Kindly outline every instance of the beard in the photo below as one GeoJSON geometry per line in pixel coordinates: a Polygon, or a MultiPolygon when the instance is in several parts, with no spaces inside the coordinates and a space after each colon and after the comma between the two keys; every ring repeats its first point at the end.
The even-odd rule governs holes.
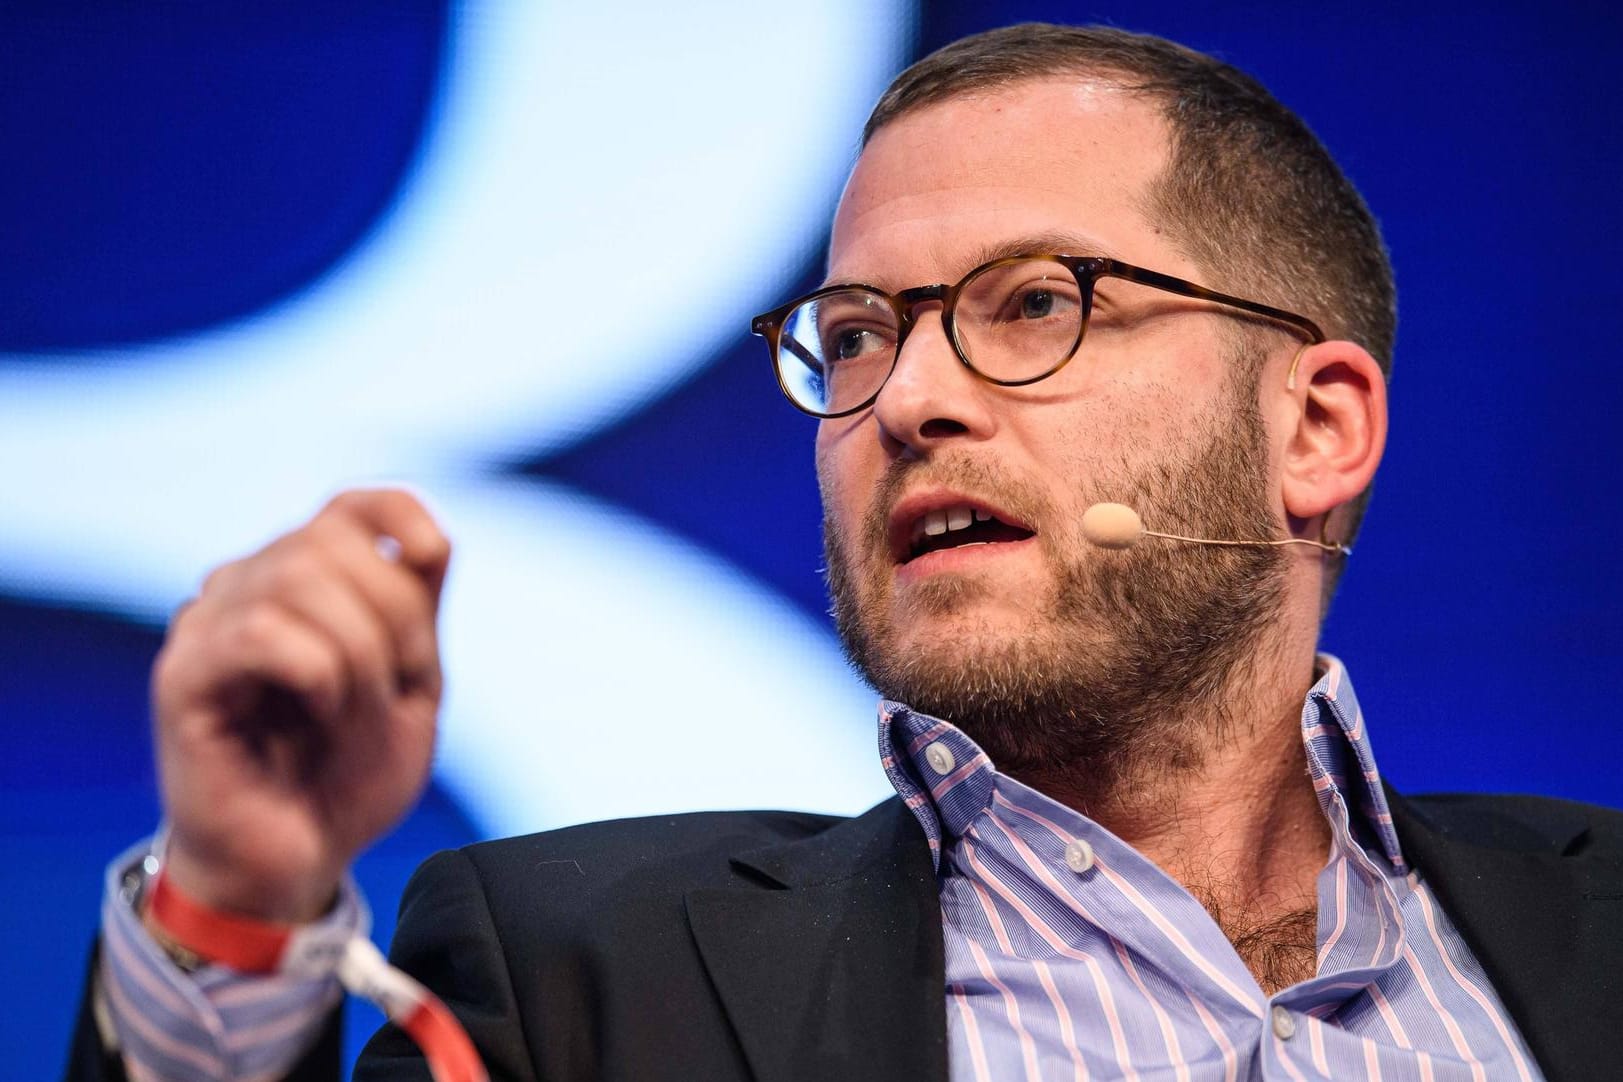
{"type": "Polygon", "coordinates": [[[958,725],[1006,772],[1033,776],[1080,767],[1106,791],[1128,776],[1193,769],[1236,720],[1230,702],[1283,606],[1286,556],[1279,547],[1206,546],[1146,537],[1125,551],[1092,547],[1078,528],[1082,508],[1107,499],[1134,506],[1150,528],[1218,539],[1272,538],[1282,533],[1268,501],[1267,440],[1253,387],[1230,386],[1227,403],[1212,412],[1223,419],[1192,435],[1178,455],[1148,468],[1119,463],[1078,487],[1076,509],[1062,512],[1039,488],[1007,475],[993,461],[958,455],[892,463],[856,538],[863,557],[858,561],[825,509],[824,533],[827,576],[837,628],[852,666],[882,695],[958,725]],[[1008,512],[1040,527],[1036,539],[1053,574],[1050,587],[1014,633],[976,625],[973,608],[992,593],[990,583],[946,574],[915,584],[907,600],[916,619],[937,618],[948,631],[906,650],[893,603],[893,565],[886,537],[888,511],[902,491],[923,481],[993,495],[1008,512]]]}

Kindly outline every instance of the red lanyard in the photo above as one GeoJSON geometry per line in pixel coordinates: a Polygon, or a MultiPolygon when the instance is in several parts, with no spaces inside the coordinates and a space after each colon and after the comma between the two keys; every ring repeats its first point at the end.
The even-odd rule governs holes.
{"type": "Polygon", "coordinates": [[[167,938],[201,958],[249,974],[334,972],[345,989],[374,1003],[421,1047],[435,1082],[488,1082],[488,1075],[466,1031],[438,997],[401,970],[390,965],[373,944],[363,936],[353,936],[338,947],[301,936],[299,926],[260,921],[211,909],[177,889],[160,870],[151,884],[148,914],[167,938]]]}

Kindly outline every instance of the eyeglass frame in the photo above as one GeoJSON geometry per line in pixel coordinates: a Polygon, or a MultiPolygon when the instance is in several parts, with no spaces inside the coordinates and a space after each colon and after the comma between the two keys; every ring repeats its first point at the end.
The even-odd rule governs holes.
{"type": "MultiPolygon", "coordinates": [[[[1142,284],[1174,295],[1219,303],[1293,327],[1309,336],[1309,345],[1328,341],[1324,333],[1312,319],[1282,309],[1230,295],[1179,278],[1105,257],[1038,252],[1001,257],[973,268],[956,283],[917,286],[894,293],[858,282],[825,286],[751,319],[751,333],[763,337],[768,344],[780,390],[797,410],[823,420],[849,416],[873,405],[890,379],[907,336],[914,325],[914,309],[921,303],[940,301],[943,330],[961,364],[977,377],[996,386],[1013,387],[1026,386],[1048,378],[1066,366],[1078,353],[1092,313],[1094,289],[1099,278],[1113,277],[1142,284]],[[1037,376],[1001,380],[982,372],[968,357],[952,322],[956,304],[963,287],[982,274],[1001,267],[1029,261],[1049,261],[1065,267],[1072,273],[1084,303],[1075,341],[1061,360],[1037,376]],[[789,315],[799,307],[824,297],[851,291],[863,292],[885,300],[897,318],[897,335],[889,368],[873,393],[860,404],[832,413],[818,412],[803,406],[791,393],[782,372],[783,331],[789,315]]],[[[791,337],[790,352],[810,368],[821,365],[791,337]]],[[[1295,361],[1289,383],[1294,386],[1295,361]]]]}

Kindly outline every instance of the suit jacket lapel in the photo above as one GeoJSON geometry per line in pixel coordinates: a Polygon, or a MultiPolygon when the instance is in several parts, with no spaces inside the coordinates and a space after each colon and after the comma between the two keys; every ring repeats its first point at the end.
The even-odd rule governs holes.
{"type": "MultiPolygon", "coordinates": [[[[934,871],[920,830],[903,804],[893,800],[809,839],[737,855],[733,861],[750,885],[689,892],[686,903],[692,932],[752,1070],[761,1082],[836,1077],[848,1080],[947,1078],[941,917],[934,871]]],[[[1607,1077],[1623,1059],[1623,868],[1607,846],[1589,847],[1592,810],[1555,801],[1529,800],[1514,807],[1488,798],[1404,798],[1387,789],[1395,825],[1408,860],[1419,869],[1488,975],[1550,1082],[1607,1077]]]]}
{"type": "Polygon", "coordinates": [[[734,888],[695,890],[687,895],[687,911],[695,939],[752,1070],[762,1082],[786,1082],[793,1079],[946,1079],[946,1042],[941,917],[934,872],[922,833],[902,802],[894,799],[812,838],[735,856],[734,863],[752,884],[734,888]]]}
{"type": "Polygon", "coordinates": [[[1387,791],[1404,854],[1420,871],[1471,948],[1549,1080],[1606,1078],[1623,1060],[1623,933],[1623,869],[1613,860],[1588,859],[1589,813],[1578,805],[1526,800],[1527,817],[1503,815],[1493,801],[1480,798],[1418,798],[1410,803],[1387,791]]]}

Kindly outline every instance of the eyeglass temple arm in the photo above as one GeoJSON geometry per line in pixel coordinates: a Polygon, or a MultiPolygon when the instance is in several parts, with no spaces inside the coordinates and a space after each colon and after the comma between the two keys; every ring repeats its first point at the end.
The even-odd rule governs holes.
{"type": "Polygon", "coordinates": [[[1322,330],[1310,319],[1289,311],[1220,292],[1182,279],[1110,260],[1105,264],[1110,274],[1159,288],[1165,291],[1219,303],[1258,315],[1296,328],[1306,333],[1314,345],[1327,340],[1322,330]]]}
{"type": "Polygon", "coordinates": [[[797,339],[790,335],[780,335],[778,344],[780,351],[786,349],[804,364],[809,369],[819,375],[822,371],[822,365],[797,339]]]}

